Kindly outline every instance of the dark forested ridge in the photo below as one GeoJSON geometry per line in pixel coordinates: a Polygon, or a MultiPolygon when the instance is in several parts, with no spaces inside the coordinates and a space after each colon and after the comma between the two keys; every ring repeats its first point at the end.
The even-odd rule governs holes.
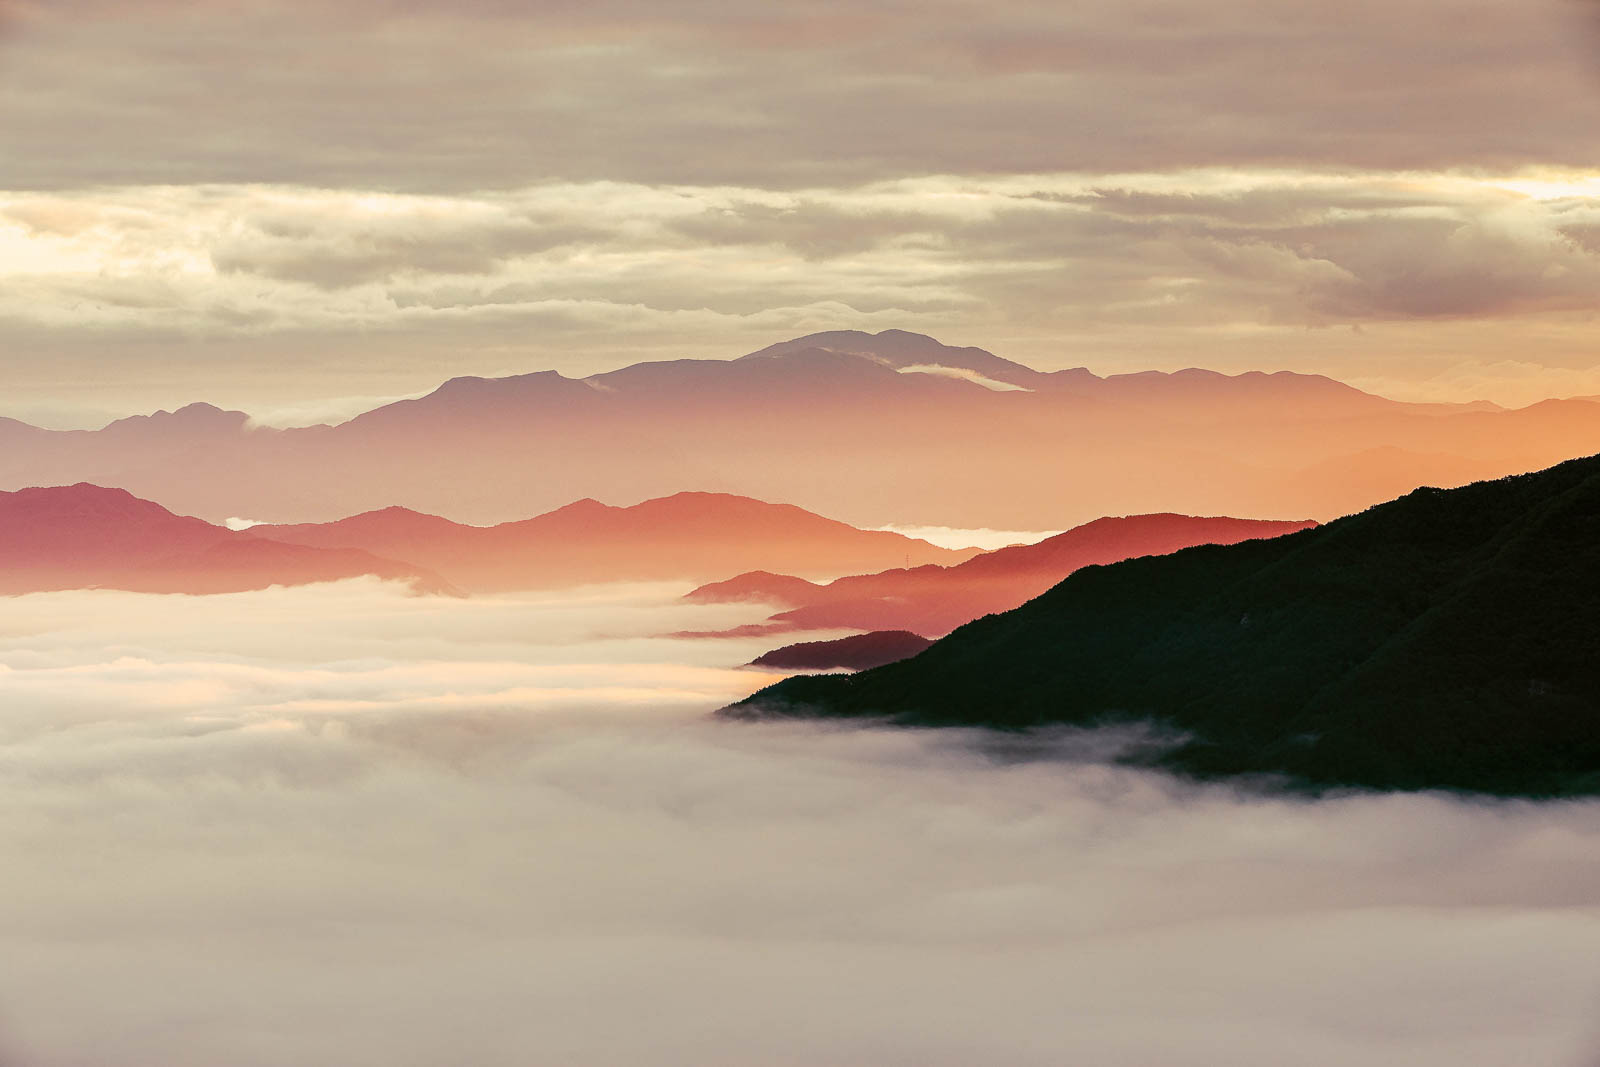
{"type": "Polygon", "coordinates": [[[789,678],[728,709],[728,713],[887,717],[904,723],[1021,729],[1049,724],[1151,719],[1180,728],[1193,739],[1167,757],[1173,766],[1196,775],[1281,774],[1313,787],[1450,788],[1513,795],[1600,794],[1600,457],[1588,457],[1538,472],[1446,490],[1427,488],[1315,529],[1280,537],[1085,568],[1022,607],[965,625],[915,658],[853,676],[789,678]]]}
{"type": "Polygon", "coordinates": [[[876,631],[830,640],[795,643],[763,654],[747,665],[788,670],[828,670],[833,669],[864,670],[905,659],[922,652],[933,643],[929,639],[908,631],[876,631]]]}

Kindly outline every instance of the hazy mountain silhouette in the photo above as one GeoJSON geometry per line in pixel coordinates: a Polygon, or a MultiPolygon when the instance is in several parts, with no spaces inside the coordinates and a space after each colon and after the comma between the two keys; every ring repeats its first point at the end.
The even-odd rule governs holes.
{"type": "Polygon", "coordinates": [[[830,575],[907,560],[956,562],[969,558],[976,550],[954,551],[895,533],[863,530],[793,507],[725,494],[688,492],[617,508],[587,498],[533,518],[486,527],[469,526],[395,506],[323,524],[253,526],[247,533],[283,542],[327,548],[351,548],[418,561],[465,590],[488,591],[576,585],[593,582],[700,579],[760,563],[818,575],[830,575]]]}
{"type": "Polygon", "coordinates": [[[451,587],[422,568],[355,549],[322,549],[255,538],[172,512],[122,490],[81,484],[0,492],[0,594],[97,587],[163,593],[221,593],[334,580],[367,575],[409,582],[420,591],[449,592],[451,587]]]}
{"type": "Polygon", "coordinates": [[[984,553],[952,567],[928,566],[840,578],[823,586],[789,576],[755,572],[697,588],[686,598],[698,602],[758,601],[790,607],[771,618],[777,629],[855,628],[869,630],[902,629],[928,636],[940,635],[985,614],[1009,610],[1038,595],[1081,567],[1172,551],[1199,544],[1231,544],[1246,539],[1278,536],[1316,525],[1308,521],[1279,521],[1159,514],[1099,519],[1032,545],[1020,545],[984,553]]]}
{"type": "Polygon", "coordinates": [[[0,419],[0,487],[85,481],[116,485],[217,522],[237,515],[286,522],[321,521],[393,504],[486,525],[544,511],[578,497],[643,500],[693,486],[788,502],[865,527],[892,523],[1049,530],[1102,515],[1172,510],[1198,514],[1296,514],[1332,518],[1428,481],[1445,484],[1527,470],[1600,448],[1600,402],[1570,399],[1505,412],[1490,405],[1428,405],[1391,402],[1324,377],[1283,372],[1226,375],[1200,370],[1097,376],[1082,368],[1044,373],[978,349],[947,346],[925,336],[894,330],[873,334],[837,330],[787,341],[738,359],[655,361],[575,380],[550,371],[501,378],[455,377],[424,397],[386,405],[337,425],[277,430],[253,425],[246,415],[201,404],[119,421],[99,431],[50,431],[0,419]]]}
{"type": "Polygon", "coordinates": [[[834,669],[863,670],[903,660],[920,653],[933,643],[927,638],[902,630],[898,631],[878,631],[832,640],[796,643],[773,650],[756,658],[748,666],[793,670],[827,670],[834,669]]]}
{"type": "Polygon", "coordinates": [[[1274,773],[1316,786],[1435,787],[1530,795],[1600,792],[1600,457],[1593,456],[1534,473],[1447,491],[1428,488],[1313,530],[1230,546],[1208,546],[1081,570],[1021,608],[962,627],[914,659],[854,676],[791,678],[734,706],[732,713],[887,716],[909,723],[1020,728],[1149,719],[1191,737],[1167,758],[1173,766],[1204,775],[1274,773]]]}

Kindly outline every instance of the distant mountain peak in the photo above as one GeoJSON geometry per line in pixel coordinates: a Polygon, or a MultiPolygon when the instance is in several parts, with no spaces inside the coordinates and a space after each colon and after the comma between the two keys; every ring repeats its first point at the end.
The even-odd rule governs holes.
{"type": "Polygon", "coordinates": [[[104,428],[108,431],[146,429],[171,427],[188,429],[195,428],[233,431],[246,429],[251,417],[243,411],[224,409],[210,403],[194,402],[172,410],[162,409],[147,415],[135,415],[113,421],[104,428]]]}
{"type": "Polygon", "coordinates": [[[155,502],[140,498],[122,488],[101,486],[90,482],[80,482],[69,485],[28,487],[0,495],[33,513],[52,512],[82,514],[92,513],[108,517],[150,515],[170,517],[174,514],[155,502]]]}
{"type": "Polygon", "coordinates": [[[949,346],[930,336],[903,330],[889,329],[875,334],[853,330],[829,331],[812,334],[776,344],[744,356],[739,360],[763,360],[793,358],[817,350],[864,357],[897,370],[914,367],[922,369],[943,368],[960,373],[950,376],[970,379],[971,375],[1012,388],[1029,388],[1047,377],[1041,372],[995,355],[981,348],[949,346]]]}
{"type": "Polygon", "coordinates": [[[558,515],[571,516],[597,514],[613,511],[618,509],[593,498],[585,497],[552,510],[539,518],[558,515]]]}
{"type": "Polygon", "coordinates": [[[556,370],[543,370],[512,375],[493,377],[470,375],[455,376],[446,380],[436,389],[435,393],[446,391],[476,391],[488,387],[527,386],[572,381],[556,370]]]}

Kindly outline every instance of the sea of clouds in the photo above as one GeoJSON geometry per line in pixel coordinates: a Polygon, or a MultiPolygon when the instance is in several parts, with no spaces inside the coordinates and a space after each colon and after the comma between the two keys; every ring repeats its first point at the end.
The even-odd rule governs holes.
{"type": "Polygon", "coordinates": [[[1432,795],[1352,795],[1315,801],[1179,783],[1160,774],[1094,762],[1095,744],[1003,745],[977,734],[713,721],[707,713],[771,679],[731,668],[763,650],[759,642],[671,640],[655,634],[733,626],[750,607],[682,607],[665,587],[590,590],[559,597],[435,599],[360,581],[205,599],[96,592],[25,596],[0,603],[0,1060],[7,1067],[376,1067],[969,1065],[1479,1067],[1595,1067],[1600,1028],[1600,804],[1472,801],[1432,795]]]}

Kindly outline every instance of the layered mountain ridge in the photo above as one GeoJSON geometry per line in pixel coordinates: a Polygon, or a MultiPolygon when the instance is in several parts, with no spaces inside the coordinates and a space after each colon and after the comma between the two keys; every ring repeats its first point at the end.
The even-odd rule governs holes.
{"type": "Polygon", "coordinates": [[[951,550],[895,533],[862,530],[794,507],[725,494],[684,492],[619,508],[586,497],[540,516],[486,527],[472,526],[394,506],[324,524],[258,525],[245,532],[283,542],[326,548],[356,548],[420,562],[468,591],[488,592],[621,581],[702,580],[750,565],[782,565],[814,575],[831,575],[910,559],[918,563],[957,563],[972,557],[977,550],[951,550]]]}
{"type": "Polygon", "coordinates": [[[976,348],[957,348],[905,331],[836,331],[794,339],[737,359],[649,362],[576,380],[549,370],[503,378],[453,378],[425,397],[385,405],[338,425],[285,429],[257,426],[244,414],[202,404],[121,420],[97,431],[52,431],[0,419],[0,488],[80,482],[116,485],[212,521],[247,515],[308,523],[393,505],[488,524],[542,512],[579,497],[642,501],[692,487],[782,501],[866,527],[886,524],[1050,529],[1104,515],[1155,512],[1337,516],[1425,483],[1446,485],[1526,470],[1600,448],[1600,403],[1576,398],[1507,411],[1483,405],[1417,405],[1386,400],[1320,376],[1284,372],[1229,375],[1197,370],[1095,376],[1085,369],[1040,372],[976,348]]]}
{"type": "Polygon", "coordinates": [[[759,561],[823,575],[900,560],[960,562],[978,550],[952,550],[894,533],[858,529],[790,506],[719,494],[686,492],[624,508],[585,499],[533,518],[491,527],[474,527],[397,506],[326,524],[229,529],[179,514],[121,489],[82,484],[0,492],[0,594],[99,587],[148,592],[216,593],[369,576],[406,581],[423,592],[495,592],[631,581],[694,581],[759,561]]]}
{"type": "Polygon", "coordinates": [[[1250,539],[1279,536],[1316,526],[1315,522],[1158,515],[1101,518],[1031,545],[1018,545],[983,553],[957,565],[891,569],[877,574],[846,576],[822,585],[793,576],[751,572],[692,590],[685,599],[705,603],[753,601],[788,606],[769,620],[770,632],[812,629],[908,630],[926,636],[940,636],[977,617],[1017,607],[1082,567],[1171,552],[1202,544],[1231,544],[1250,539]]]}

